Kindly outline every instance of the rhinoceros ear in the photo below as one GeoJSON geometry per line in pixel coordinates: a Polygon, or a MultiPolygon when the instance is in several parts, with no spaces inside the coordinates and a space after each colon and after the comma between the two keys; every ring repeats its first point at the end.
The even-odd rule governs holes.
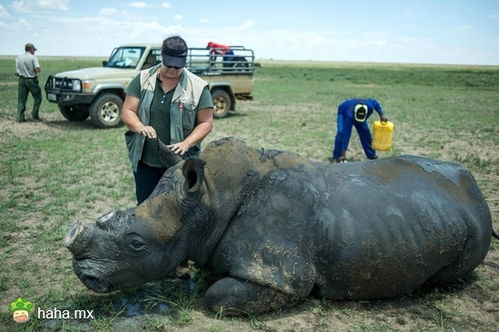
{"type": "Polygon", "coordinates": [[[176,154],[171,150],[167,147],[167,145],[162,142],[159,138],[154,138],[157,142],[158,146],[158,154],[160,161],[164,164],[166,168],[169,168],[175,165],[179,162],[183,160],[180,156],[176,154]]]}
{"type": "Polygon", "coordinates": [[[193,193],[197,192],[201,188],[204,178],[204,166],[206,162],[198,158],[188,158],[184,164],[182,169],[183,175],[185,179],[184,186],[184,191],[187,193],[193,193]]]}

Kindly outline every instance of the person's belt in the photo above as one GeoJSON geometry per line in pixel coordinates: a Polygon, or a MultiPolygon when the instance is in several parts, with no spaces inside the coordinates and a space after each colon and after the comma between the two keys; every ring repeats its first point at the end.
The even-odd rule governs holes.
{"type": "Polygon", "coordinates": [[[22,76],[20,75],[21,78],[26,79],[34,79],[38,77],[34,76],[36,77],[28,77],[22,76]]]}

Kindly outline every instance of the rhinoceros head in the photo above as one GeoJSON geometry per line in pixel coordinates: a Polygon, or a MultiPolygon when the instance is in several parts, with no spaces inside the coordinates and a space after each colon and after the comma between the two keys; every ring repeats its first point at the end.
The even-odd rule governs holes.
{"type": "Polygon", "coordinates": [[[78,223],[71,227],[64,239],[64,244],[73,253],[73,268],[80,280],[89,288],[97,292],[107,292],[140,284],[149,281],[161,279],[169,273],[180,263],[188,258],[191,243],[196,243],[193,223],[203,223],[202,219],[206,214],[198,211],[203,204],[200,204],[203,190],[204,162],[197,158],[191,158],[184,162],[173,159],[176,165],[166,171],[155,190],[148,199],[137,207],[124,211],[111,211],[98,218],[95,224],[84,224],[78,223]]]}

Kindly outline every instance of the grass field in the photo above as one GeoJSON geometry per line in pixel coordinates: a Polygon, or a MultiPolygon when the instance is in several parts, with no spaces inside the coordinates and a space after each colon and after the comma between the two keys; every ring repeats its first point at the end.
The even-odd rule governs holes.
{"type": "MultiPolygon", "coordinates": [[[[77,220],[91,221],[112,208],[122,209],[134,206],[134,185],[123,138],[124,128],[104,130],[93,128],[89,122],[72,123],[65,120],[54,105],[43,100],[40,114],[44,122],[16,123],[17,89],[13,57],[0,57],[0,318],[0,332],[19,329],[8,311],[9,303],[21,295],[43,309],[94,309],[94,320],[32,319],[21,327],[26,331],[51,330],[99,330],[202,331],[300,331],[305,330],[328,331],[497,331],[499,324],[499,241],[495,240],[487,257],[471,276],[449,287],[389,300],[336,302],[310,298],[294,308],[252,317],[230,318],[207,311],[203,305],[203,274],[193,282],[184,281],[177,286],[164,282],[106,295],[99,295],[85,288],[73,273],[70,253],[63,247],[62,239],[70,224],[77,220]]],[[[254,101],[238,102],[236,113],[215,122],[214,130],[206,141],[232,135],[257,148],[291,150],[313,159],[324,161],[330,156],[335,129],[336,106],[343,100],[352,97],[375,97],[382,103],[387,117],[395,123],[394,147],[391,151],[379,153],[381,157],[404,154],[417,154],[460,163],[472,172],[486,197],[493,216],[495,229],[499,231],[499,67],[444,66],[262,61],[255,75],[254,101]]],[[[60,71],[100,65],[102,58],[41,58],[42,73],[40,79],[42,87],[48,75],[60,71]]],[[[355,132],[346,157],[352,160],[365,159],[355,132]]],[[[32,101],[30,97],[27,115],[29,119],[32,101]]]]}

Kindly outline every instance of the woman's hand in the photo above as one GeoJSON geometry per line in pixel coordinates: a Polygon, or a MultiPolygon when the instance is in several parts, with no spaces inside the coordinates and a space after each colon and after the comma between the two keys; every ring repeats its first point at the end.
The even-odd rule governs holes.
{"type": "Polygon", "coordinates": [[[190,148],[192,146],[185,141],[183,141],[181,142],[169,145],[167,147],[175,153],[180,155],[184,155],[190,148]]]}
{"type": "Polygon", "coordinates": [[[157,134],[155,130],[152,126],[143,126],[137,130],[137,134],[138,133],[148,138],[153,139],[157,137],[157,134]]]}

